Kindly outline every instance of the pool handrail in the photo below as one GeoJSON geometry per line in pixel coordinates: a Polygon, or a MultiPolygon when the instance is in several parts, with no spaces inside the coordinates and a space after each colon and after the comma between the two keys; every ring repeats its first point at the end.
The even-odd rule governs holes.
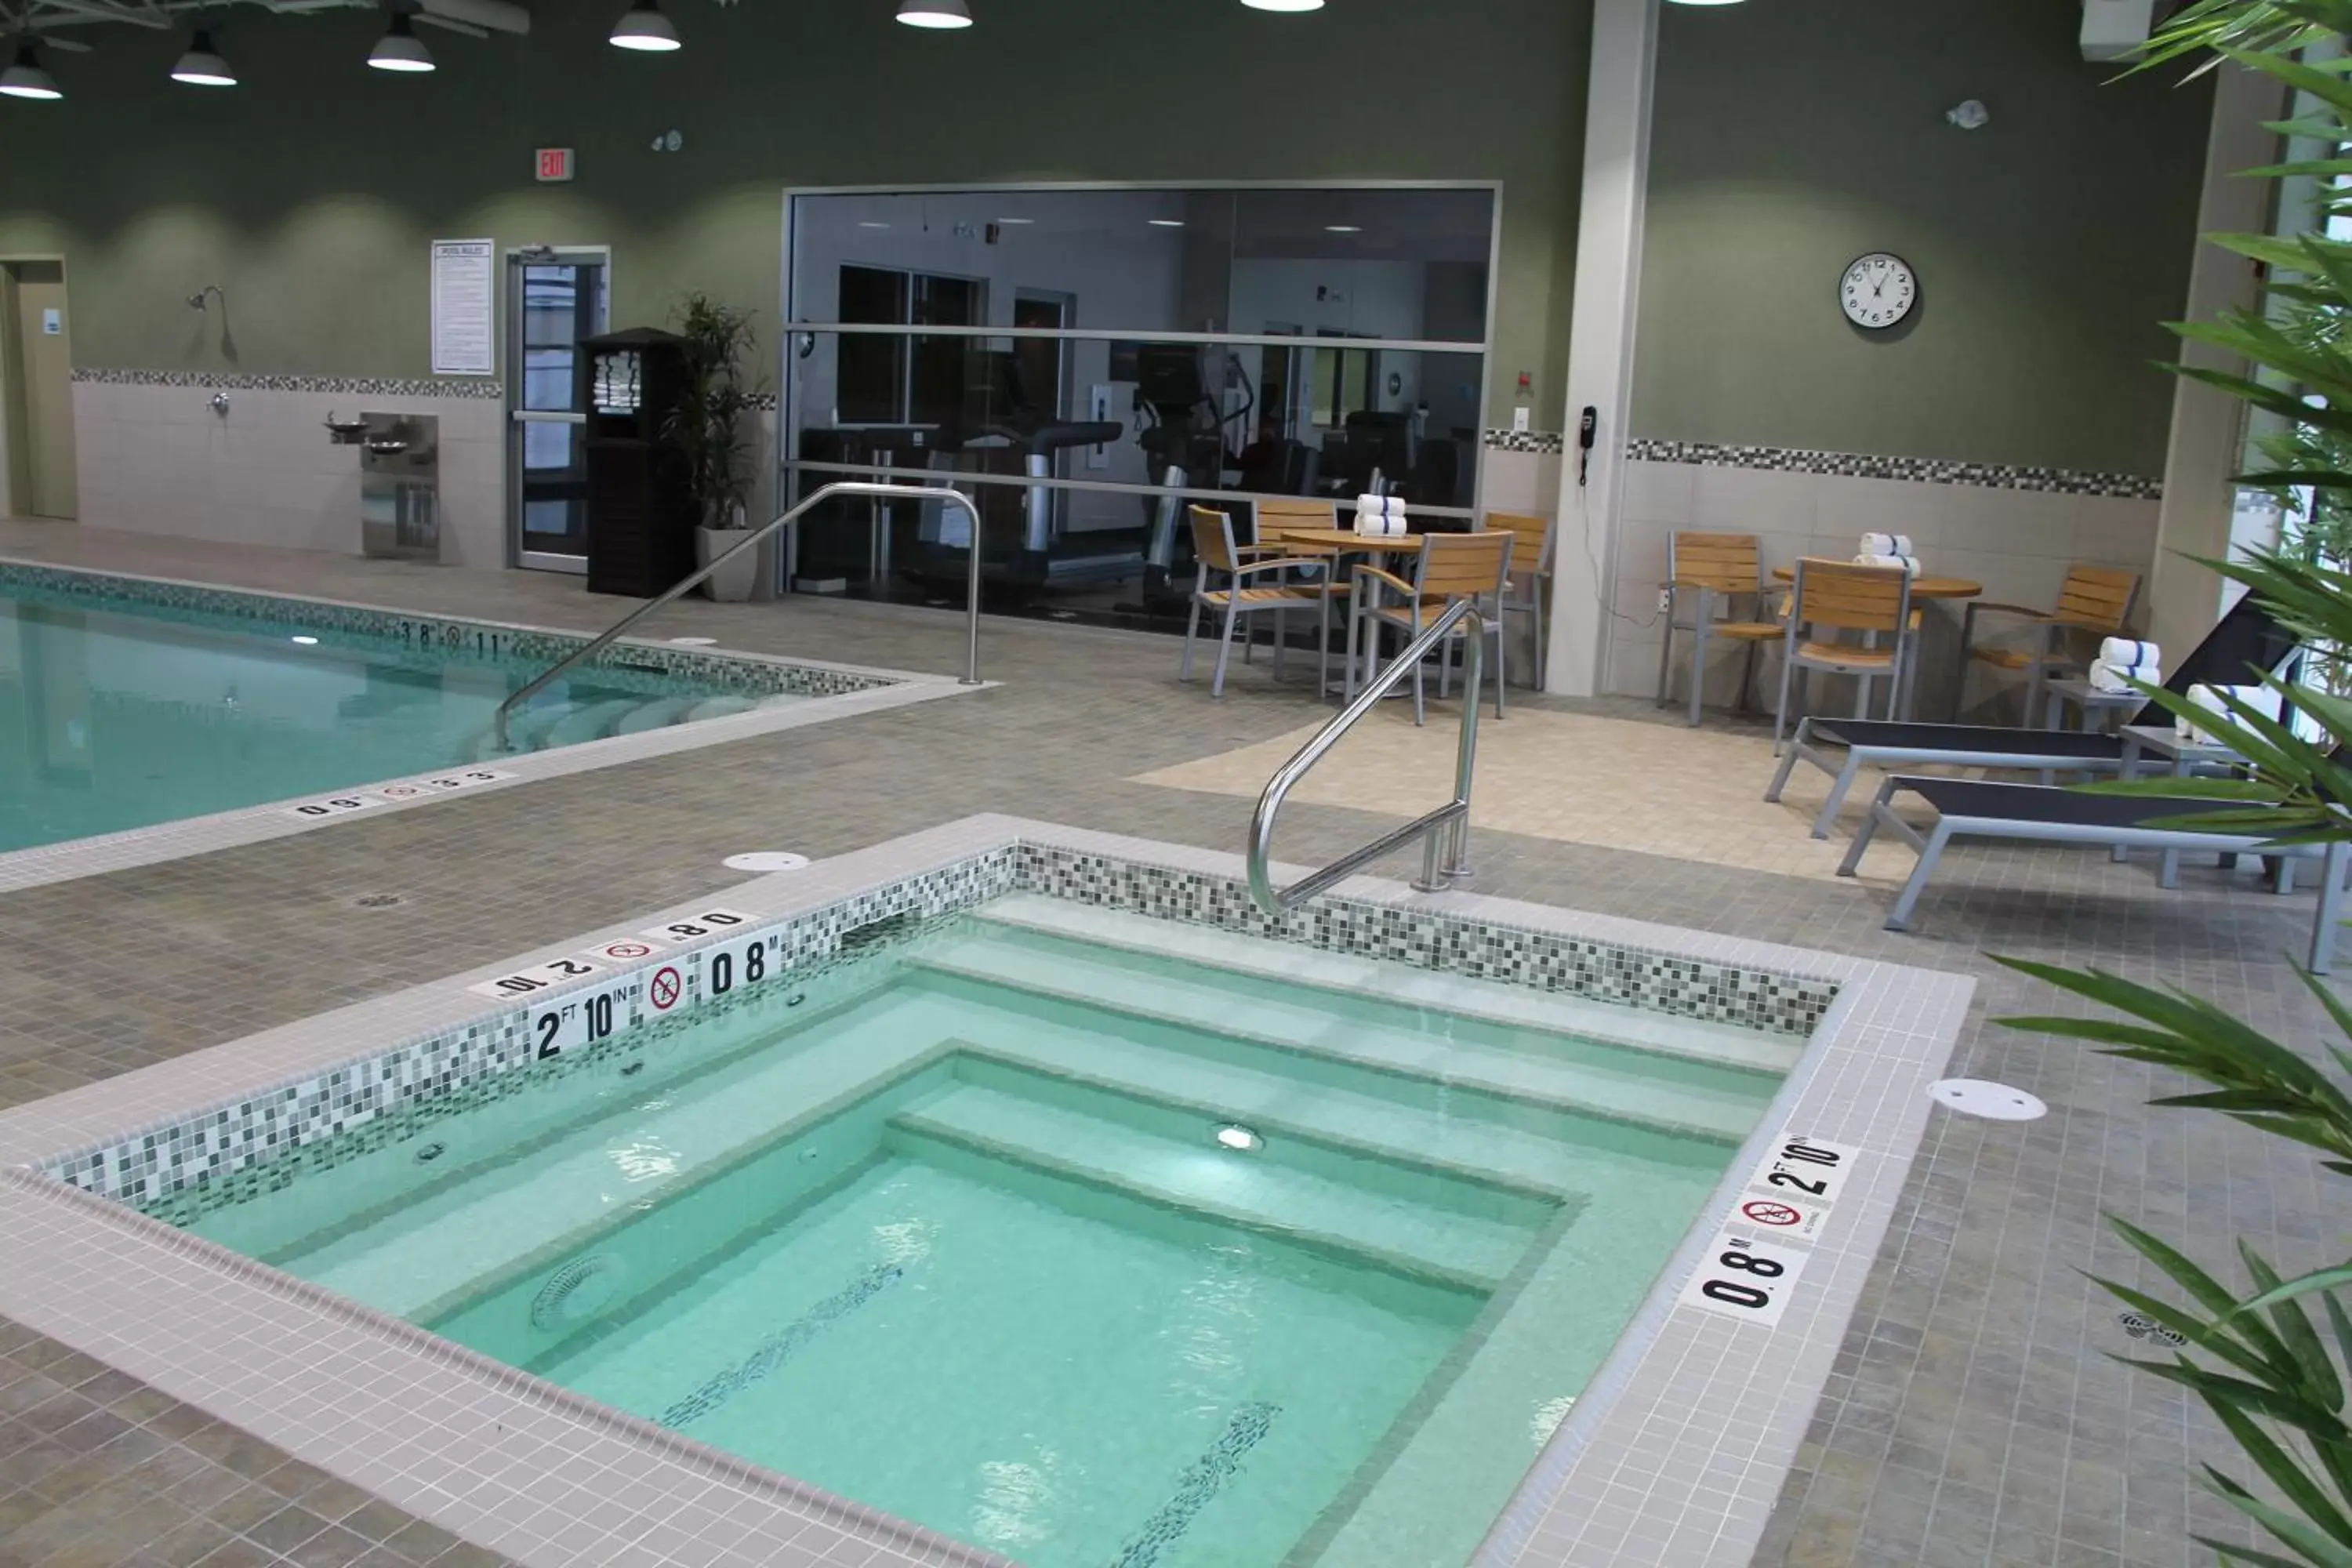
{"type": "Polygon", "coordinates": [[[512,750],[509,734],[510,713],[564,673],[612,644],[638,621],[691,591],[743,551],[751,549],[822,502],[842,496],[890,500],[915,499],[950,502],[961,507],[970,517],[971,529],[967,605],[967,665],[959,685],[979,686],[980,612],[982,575],[981,516],[972,500],[952,488],[866,481],[837,481],[822,487],[659,595],[635,608],[610,627],[568,655],[499,703],[493,721],[495,744],[501,753],[512,750]]]}
{"type": "Polygon", "coordinates": [[[1468,817],[1475,771],[1479,700],[1485,661],[1485,616],[1474,598],[1457,600],[1412,643],[1346,708],[1275,773],[1263,793],[1252,817],[1246,872],[1254,900],[1269,915],[1280,917],[1417,836],[1424,836],[1423,868],[1412,887],[1423,892],[1444,891],[1467,876],[1468,817]],[[1342,738],[1464,621],[1469,622],[1454,799],[1282,889],[1275,886],[1270,869],[1276,818],[1289,792],[1342,738]]]}

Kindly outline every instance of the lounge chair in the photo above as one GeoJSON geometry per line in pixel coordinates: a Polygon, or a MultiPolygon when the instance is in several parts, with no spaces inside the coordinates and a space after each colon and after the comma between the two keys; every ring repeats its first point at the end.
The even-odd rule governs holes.
{"type": "MultiPolygon", "coordinates": [[[[1797,762],[1803,761],[1832,775],[1832,788],[1811,827],[1812,837],[1826,837],[1853,783],[1863,767],[1939,764],[2040,771],[2046,781],[2058,771],[2114,774],[2123,767],[2129,742],[2120,736],[1999,726],[1807,717],[1787,747],[1764,799],[1777,804],[1797,762]],[[1834,756],[1822,747],[1842,748],[1834,756]]],[[[2245,683],[2250,668],[2282,669],[2296,652],[2294,639],[2250,595],[2238,603],[2164,682],[2167,689],[2184,694],[2193,684],[2234,685],[2245,683]]],[[[2164,710],[2149,702],[2134,714],[2131,723],[2170,721],[2164,710]]]]}
{"type": "Polygon", "coordinates": [[[2164,819],[2212,810],[2215,803],[2192,797],[2110,795],[2035,784],[1983,782],[1937,776],[1892,775],[1884,781],[1838,871],[1852,877],[1878,830],[1884,829],[1918,850],[1919,860],[1884,923],[1888,930],[1910,931],[1916,904],[1950,840],[1969,837],[2136,848],[2256,853],[2276,862],[2276,890],[2290,893],[2295,859],[2322,860],[2317,908],[2306,964],[2315,973],[2329,973],[2351,845],[2343,842],[2279,845],[2256,835],[2200,832],[2167,825],[2164,819]],[[1892,798],[1905,792],[1917,795],[1935,809],[1937,818],[1923,832],[1896,816],[1892,798]]]}

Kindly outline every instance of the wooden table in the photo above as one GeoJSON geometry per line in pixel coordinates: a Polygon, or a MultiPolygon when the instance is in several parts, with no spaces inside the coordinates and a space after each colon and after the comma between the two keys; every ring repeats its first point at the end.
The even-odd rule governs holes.
{"type": "MultiPolygon", "coordinates": [[[[1307,557],[1329,555],[1334,582],[1340,580],[1340,567],[1349,554],[1388,555],[1419,552],[1423,535],[1379,536],[1359,534],[1350,529],[1307,529],[1276,524],[1273,540],[1263,542],[1307,557]]],[[[1346,679],[1326,689],[1326,695],[1343,695],[1349,688],[1346,679]]],[[[1343,665],[1353,660],[1355,652],[1352,641],[1343,658],[1343,665]]],[[[1391,689],[1391,696],[1405,695],[1402,686],[1391,689]]]]}
{"type": "MultiPolygon", "coordinates": [[[[1913,599],[1966,599],[1980,596],[1984,591],[1982,584],[1968,579],[1921,574],[1911,578],[1910,595],[1913,599]]],[[[1772,569],[1773,577],[1783,583],[1791,582],[1794,574],[1792,566],[1777,566],[1772,569]]]]}

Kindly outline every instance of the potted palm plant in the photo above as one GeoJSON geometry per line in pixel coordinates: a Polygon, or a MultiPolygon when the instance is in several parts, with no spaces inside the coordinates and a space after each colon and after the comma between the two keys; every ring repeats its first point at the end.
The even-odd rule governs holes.
{"type": "MultiPolygon", "coordinates": [[[[687,386],[665,426],[665,437],[683,457],[697,510],[698,565],[707,566],[742,542],[749,525],[744,504],[751,482],[743,423],[756,404],[758,389],[745,381],[742,363],[751,343],[751,313],[697,291],[687,296],[678,307],[677,321],[688,373],[687,386]]],[[[704,592],[715,600],[740,601],[751,598],[758,586],[761,551],[743,551],[703,584],[704,592]]]]}

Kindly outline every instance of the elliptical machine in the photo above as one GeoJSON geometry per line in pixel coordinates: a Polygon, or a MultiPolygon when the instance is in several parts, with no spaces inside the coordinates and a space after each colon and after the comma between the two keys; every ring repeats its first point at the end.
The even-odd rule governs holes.
{"type": "MultiPolygon", "coordinates": [[[[1245,422],[1255,406],[1255,391],[1237,360],[1225,361],[1248,395],[1233,414],[1221,414],[1202,374],[1201,351],[1190,345],[1148,344],[1138,347],[1135,409],[1139,417],[1137,438],[1146,456],[1148,469],[1162,487],[1173,489],[1222,489],[1223,470],[1232,456],[1226,431],[1236,421],[1245,422]]],[[[1148,601],[1180,596],[1173,581],[1189,555],[1190,534],[1180,526],[1187,502],[1179,495],[1165,495],[1146,500],[1150,521],[1146,552],[1144,593],[1148,601]]]]}

